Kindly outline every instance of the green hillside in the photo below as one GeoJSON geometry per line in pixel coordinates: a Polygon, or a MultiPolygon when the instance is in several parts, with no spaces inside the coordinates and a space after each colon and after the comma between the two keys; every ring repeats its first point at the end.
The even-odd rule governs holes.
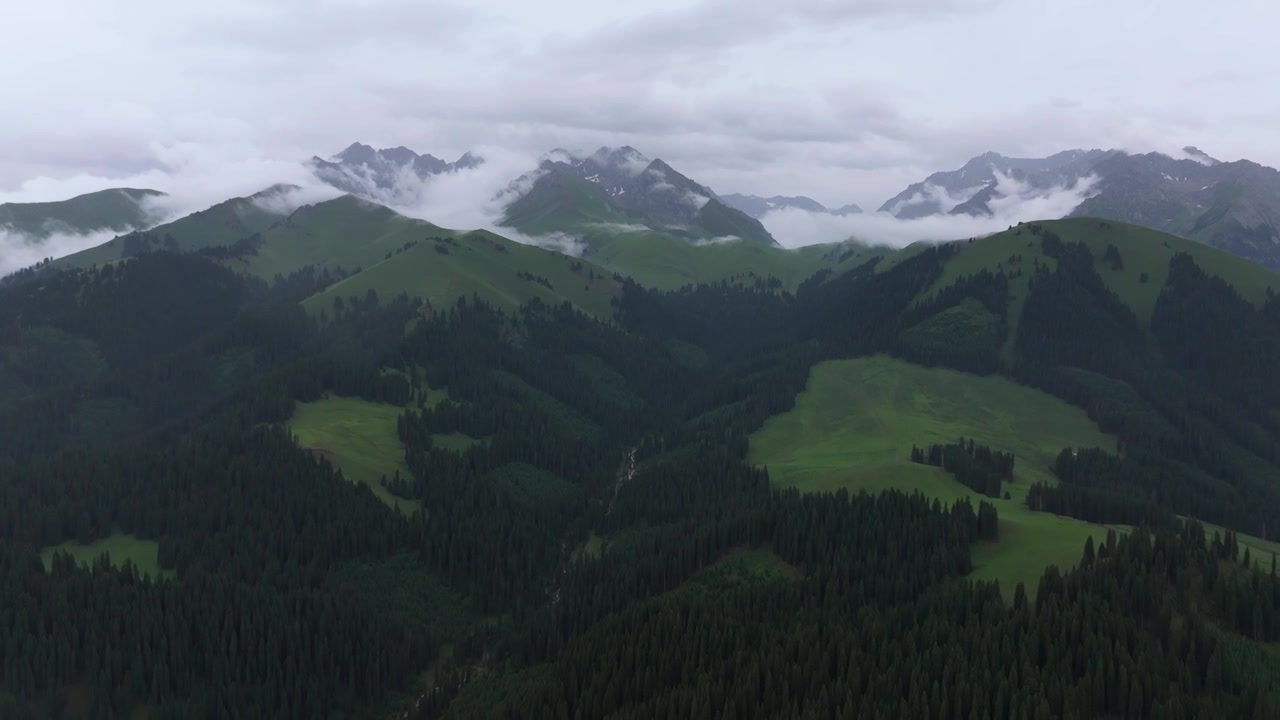
{"type": "Polygon", "coordinates": [[[566,301],[597,317],[606,318],[612,315],[611,301],[617,296],[620,286],[610,273],[595,265],[555,252],[511,241],[486,231],[476,231],[453,238],[420,242],[332,286],[305,301],[303,306],[313,314],[332,306],[336,297],[364,298],[371,289],[381,297],[393,297],[403,292],[422,299],[438,308],[452,304],[457,298],[477,296],[490,304],[508,311],[535,297],[554,306],[566,301]]]}
{"type": "MultiPolygon", "coordinates": [[[[212,247],[229,246],[244,238],[264,232],[282,218],[254,200],[256,195],[248,198],[234,198],[143,232],[136,232],[116,238],[101,245],[55,260],[51,265],[56,268],[82,268],[110,263],[127,257],[154,250],[166,250],[190,252],[212,247]]],[[[261,195],[278,190],[274,189],[257,194],[261,195]]]]}
{"type": "Polygon", "coordinates": [[[642,285],[664,289],[675,289],[688,284],[711,283],[727,280],[750,283],[756,278],[765,279],[771,276],[778,278],[786,289],[794,291],[799,284],[825,267],[841,273],[887,251],[854,244],[819,245],[790,250],[747,242],[696,244],[653,231],[625,232],[597,231],[588,237],[588,249],[584,256],[602,267],[632,278],[642,285]]]}
{"type": "Polygon", "coordinates": [[[1127,304],[1144,324],[1149,321],[1157,299],[1166,282],[1170,260],[1176,253],[1187,253],[1206,273],[1223,278],[1244,298],[1260,306],[1266,299],[1268,289],[1280,289],[1280,277],[1256,264],[1211,246],[1141,227],[1091,218],[1071,218],[1024,224],[1003,232],[965,244],[957,255],[949,261],[942,276],[919,297],[926,298],[951,285],[959,278],[982,270],[1003,271],[1010,279],[1010,336],[1015,331],[1028,284],[1037,263],[1053,269],[1058,261],[1045,255],[1038,235],[1032,233],[1037,226],[1056,233],[1066,243],[1083,242],[1094,256],[1098,271],[1107,286],[1127,304]],[[1119,262],[1114,262],[1107,257],[1108,246],[1115,246],[1119,262]]]}
{"type": "Polygon", "coordinates": [[[5,229],[35,238],[43,238],[54,233],[82,233],[99,230],[123,231],[148,224],[150,216],[142,204],[143,200],[164,195],[154,190],[127,188],[113,188],[78,196],[62,201],[31,203],[0,203],[0,229],[5,229]]]}
{"type": "Polygon", "coordinates": [[[262,235],[262,242],[251,253],[241,255],[228,263],[233,267],[267,279],[280,275],[287,275],[307,265],[351,270],[371,267],[416,241],[424,241],[428,238],[453,236],[453,232],[429,223],[403,216],[385,207],[348,194],[335,199],[305,206],[272,224],[262,235]]]}
{"type": "Polygon", "coordinates": [[[622,224],[635,221],[629,220],[609,206],[606,195],[599,185],[562,173],[553,173],[543,177],[525,194],[508,206],[503,224],[530,235],[564,232],[577,234],[598,224],[622,224]]]}
{"type": "Polygon", "coordinates": [[[1032,589],[1047,565],[1074,565],[1088,536],[1100,540],[1106,528],[1050,514],[1032,512],[1022,502],[1032,482],[1057,483],[1049,468],[1062,447],[1100,447],[1114,453],[1116,438],[1100,432],[1082,411],[1046,394],[995,376],[982,377],[940,368],[930,369],[883,356],[830,362],[815,366],[793,410],[772,418],[751,437],[750,462],[767,466],[773,483],[807,492],[917,490],[948,503],[963,497],[995,503],[1001,518],[1001,540],[975,549],[975,577],[999,580],[1007,593],[1021,581],[1032,589]],[[1016,456],[1015,483],[1007,485],[1010,500],[985,498],[965,487],[942,469],[910,462],[910,447],[954,441],[963,436],[1016,456]]]}

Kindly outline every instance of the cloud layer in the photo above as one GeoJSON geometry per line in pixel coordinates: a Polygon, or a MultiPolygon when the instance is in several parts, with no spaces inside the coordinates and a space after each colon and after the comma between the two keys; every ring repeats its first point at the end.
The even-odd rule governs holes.
{"type": "MultiPolygon", "coordinates": [[[[1020,222],[1062,217],[1068,214],[1088,197],[1097,181],[1096,177],[1089,177],[1072,186],[1039,191],[1010,177],[997,174],[997,188],[1001,196],[990,202],[992,216],[937,215],[907,220],[899,219],[888,213],[877,212],[842,216],[810,212],[794,208],[775,210],[765,215],[761,221],[780,244],[791,248],[820,243],[838,242],[851,239],[870,244],[903,247],[915,242],[939,242],[978,237],[1001,231],[1020,222]]],[[[963,201],[949,196],[950,208],[963,201]]]]}
{"type": "Polygon", "coordinates": [[[990,149],[1014,156],[1042,156],[1070,146],[1173,150],[1191,143],[1224,160],[1245,157],[1280,166],[1280,147],[1272,130],[1280,121],[1280,96],[1256,91],[1272,83],[1273,44],[1269,29],[1280,23],[1280,5],[1249,0],[1112,3],[1101,0],[1068,0],[1050,5],[999,0],[803,0],[771,6],[725,0],[654,0],[639,5],[570,0],[541,3],[383,0],[227,0],[217,3],[48,1],[16,7],[8,20],[23,29],[0,46],[0,79],[13,112],[0,115],[0,193],[34,192],[25,182],[42,175],[64,181],[136,177],[146,187],[148,173],[185,162],[256,158],[289,164],[360,140],[383,147],[401,144],[448,158],[487,144],[534,156],[551,148],[630,144],[723,193],[807,195],[829,205],[875,207],[909,183],[990,149]]]}

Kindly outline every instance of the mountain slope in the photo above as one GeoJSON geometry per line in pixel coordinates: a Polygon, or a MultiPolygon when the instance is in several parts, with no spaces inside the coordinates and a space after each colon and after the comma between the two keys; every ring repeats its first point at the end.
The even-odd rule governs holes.
{"type": "Polygon", "coordinates": [[[1053,270],[1058,260],[1046,254],[1040,240],[1042,231],[1052,232],[1068,243],[1081,242],[1087,247],[1096,261],[1101,279],[1142,322],[1149,322],[1153,309],[1166,282],[1171,259],[1179,253],[1188,255],[1207,272],[1222,279],[1244,298],[1259,307],[1268,299],[1268,290],[1280,291],[1280,278],[1274,273],[1223,250],[1139,226],[1090,218],[1070,218],[1061,220],[1022,224],[1012,229],[959,246],[960,250],[947,265],[944,273],[920,295],[923,300],[952,285],[962,278],[985,271],[1010,273],[1011,317],[1016,317],[1026,296],[1025,289],[1037,264],[1053,270]],[[1109,259],[1108,247],[1115,247],[1114,259],[1109,259]]]}
{"type": "Polygon", "coordinates": [[[630,232],[603,232],[589,237],[584,258],[604,268],[632,278],[645,287],[676,289],[683,286],[724,281],[750,285],[776,277],[783,288],[794,292],[799,284],[821,270],[844,272],[861,263],[890,252],[882,248],[873,248],[852,243],[809,246],[797,249],[784,249],[740,241],[696,244],[651,231],[642,230],[630,232]]]}
{"type": "Polygon", "coordinates": [[[913,184],[883,204],[879,210],[903,219],[911,219],[950,212],[960,204],[972,199],[981,190],[994,186],[998,175],[1010,176],[1028,183],[1033,187],[1043,189],[1071,184],[1088,175],[1092,167],[1101,160],[1110,155],[1111,151],[1078,149],[1060,152],[1047,158],[1010,158],[991,151],[974,158],[957,170],[932,173],[924,181],[913,184]]]}
{"type": "Polygon", "coordinates": [[[1026,198],[1047,194],[1055,188],[1070,188],[1088,177],[1092,183],[1085,198],[1068,215],[1082,217],[1097,217],[1144,226],[1214,246],[1274,269],[1280,269],[1280,172],[1248,161],[1221,162],[1190,146],[1177,158],[1161,153],[1131,154],[1119,151],[1071,150],[1042,159],[1014,159],[990,153],[974,158],[957,171],[935,173],[886,202],[880,210],[908,219],[940,214],[992,215],[992,202],[1013,191],[1026,198]],[[1026,187],[1002,187],[996,173],[1026,187]]]}
{"type": "Polygon", "coordinates": [[[759,196],[734,193],[716,196],[726,205],[741,211],[758,220],[771,211],[792,208],[810,212],[830,214],[840,216],[861,213],[862,209],[855,204],[848,204],[840,208],[830,209],[813,199],[803,196],[774,196],[767,198],[759,196]]]}
{"type": "Polygon", "coordinates": [[[282,217],[270,204],[273,199],[290,190],[289,186],[274,186],[251,196],[231,199],[165,224],[119,236],[108,242],[56,260],[51,265],[56,268],[81,268],[103,264],[161,249],[176,252],[192,252],[207,248],[229,246],[241,240],[247,240],[263,232],[282,217]]]}
{"type": "Polygon", "coordinates": [[[1102,178],[1095,193],[1074,210],[1073,215],[1102,217],[1151,227],[1217,247],[1273,269],[1280,269],[1280,171],[1247,161],[1223,162],[1172,158],[1155,152],[1143,155],[1117,155],[1100,162],[1095,169],[1102,178]]]}
{"type": "Polygon", "coordinates": [[[503,223],[527,234],[558,232],[581,235],[598,230],[600,223],[625,225],[642,224],[658,232],[689,240],[708,239],[731,236],[766,245],[776,245],[775,241],[758,221],[718,200],[713,192],[684,176],[659,159],[651,160],[631,147],[614,148],[602,147],[591,155],[580,157],[562,150],[554,151],[535,173],[516,183],[532,181],[532,186],[509,205],[503,223]]]}
{"type": "Polygon", "coordinates": [[[613,315],[611,303],[620,292],[620,285],[610,273],[590,263],[537,247],[517,243],[490,232],[477,231],[469,233],[419,242],[366,269],[331,286],[304,301],[303,305],[310,313],[331,312],[336,298],[364,300],[371,291],[381,298],[391,298],[402,293],[421,299],[433,308],[445,309],[459,299],[477,298],[505,311],[513,311],[524,303],[535,298],[553,306],[566,302],[596,317],[607,318],[613,315]]]}
{"type": "Polygon", "coordinates": [[[248,252],[235,254],[226,260],[231,266],[265,278],[289,274],[308,266],[350,271],[370,267],[413,243],[436,237],[451,237],[454,232],[427,222],[403,216],[384,206],[352,195],[345,195],[334,199],[303,206],[286,216],[279,216],[260,236],[260,241],[248,252]]]}
{"type": "Polygon", "coordinates": [[[64,201],[33,203],[0,203],[0,231],[13,232],[38,240],[56,233],[83,233],[102,230],[124,231],[147,225],[155,219],[143,203],[149,199],[164,196],[159,191],[129,188],[113,188],[82,195],[64,201]]]}

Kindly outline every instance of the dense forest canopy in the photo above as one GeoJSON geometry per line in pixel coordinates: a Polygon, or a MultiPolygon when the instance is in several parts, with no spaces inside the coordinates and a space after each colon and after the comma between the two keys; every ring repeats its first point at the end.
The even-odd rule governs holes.
{"type": "MultiPolygon", "coordinates": [[[[1123,243],[1101,254],[1058,236],[1052,223],[1022,227],[1036,261],[948,277],[962,245],[942,245],[803,282],[793,294],[766,277],[658,291],[619,277],[609,319],[535,299],[510,312],[470,296],[436,307],[406,293],[339,296],[322,316],[298,305],[344,276],[315,266],[267,282],[235,273],[217,253],[182,255],[156,249],[115,265],[18,277],[0,287],[0,598],[0,717],[199,717],[722,718],[928,717],[932,718],[1271,717],[1280,710],[1280,665],[1267,644],[1280,640],[1280,586],[1273,557],[1242,556],[1238,533],[1264,537],[1280,524],[1279,299],[1251,302],[1188,255],[1174,255],[1148,321],[1103,276],[1125,270],[1123,243]],[[1082,408],[1121,448],[1062,448],[1048,481],[1027,490],[1026,507],[1121,528],[1081,548],[1076,567],[1048,567],[1036,588],[971,581],[972,547],[1000,539],[1000,514],[985,498],[946,503],[919,493],[804,493],[771,485],[769,469],[746,462],[750,435],[792,406],[818,362],[880,353],[973,373],[1001,373],[1082,408]],[[395,408],[391,455],[367,478],[299,440],[288,425],[298,405],[339,397],[395,408]],[[116,556],[79,563],[66,550],[124,536],[155,545],[155,568],[116,556]]],[[[1021,459],[979,437],[901,450],[984,496],[1002,497],[1021,459]]]]}

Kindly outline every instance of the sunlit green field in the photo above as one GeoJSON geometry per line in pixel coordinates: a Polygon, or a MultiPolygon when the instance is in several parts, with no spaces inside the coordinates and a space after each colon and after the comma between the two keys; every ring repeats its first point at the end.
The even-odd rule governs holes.
{"type": "Polygon", "coordinates": [[[824,363],[815,367],[793,410],[770,419],[751,439],[749,461],[768,468],[772,483],[808,492],[900,489],[905,492],[917,491],[950,502],[963,497],[994,502],[1001,517],[1001,541],[981,544],[974,549],[975,578],[999,580],[1006,594],[1020,581],[1033,589],[1046,566],[1076,564],[1087,538],[1104,539],[1107,528],[1072,519],[1030,511],[1021,503],[1031,482],[1057,482],[1048,468],[1063,447],[1099,447],[1114,451],[1116,439],[1099,431],[1082,411],[1048,395],[995,376],[982,377],[944,369],[930,369],[882,356],[824,363]],[[943,470],[910,462],[910,446],[953,441],[962,436],[1016,455],[1015,482],[1006,486],[1011,498],[990,500],[967,489],[943,470]]]}
{"type": "Polygon", "coordinates": [[[381,477],[393,477],[397,471],[407,477],[408,471],[403,461],[404,449],[397,435],[397,420],[403,409],[397,406],[371,402],[356,398],[332,396],[315,402],[298,403],[288,425],[303,447],[327,458],[337,466],[348,480],[367,485],[379,499],[401,512],[410,513],[420,506],[417,502],[396,497],[381,484],[381,477]]]}

